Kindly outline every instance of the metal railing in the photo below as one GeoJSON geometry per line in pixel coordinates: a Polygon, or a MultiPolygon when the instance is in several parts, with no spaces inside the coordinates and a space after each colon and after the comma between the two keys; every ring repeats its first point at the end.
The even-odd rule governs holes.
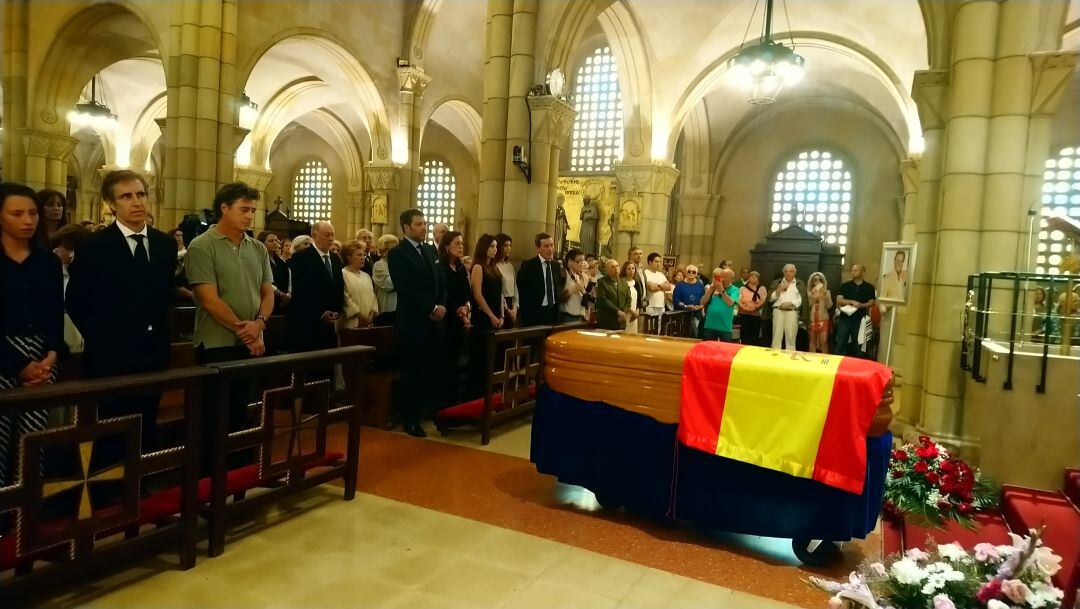
{"type": "Polygon", "coordinates": [[[967,279],[966,296],[962,314],[962,335],[960,365],[976,381],[986,383],[986,378],[982,374],[982,365],[988,340],[1007,350],[1006,376],[1002,387],[1010,391],[1013,387],[1013,373],[1017,354],[1040,357],[1040,379],[1035,388],[1038,393],[1045,393],[1049,356],[1080,357],[1080,350],[1072,346],[1080,343],[1080,282],[1076,276],[1009,272],[971,274],[967,279]]]}

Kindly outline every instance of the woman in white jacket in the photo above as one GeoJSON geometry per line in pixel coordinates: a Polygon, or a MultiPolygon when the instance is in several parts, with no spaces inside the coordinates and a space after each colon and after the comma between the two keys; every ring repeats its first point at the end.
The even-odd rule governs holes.
{"type": "Polygon", "coordinates": [[[366,256],[366,245],[360,241],[353,241],[343,246],[342,255],[347,265],[342,269],[344,281],[344,295],[345,309],[343,319],[343,327],[348,328],[370,327],[379,310],[373,283],[371,277],[362,271],[366,256]]]}

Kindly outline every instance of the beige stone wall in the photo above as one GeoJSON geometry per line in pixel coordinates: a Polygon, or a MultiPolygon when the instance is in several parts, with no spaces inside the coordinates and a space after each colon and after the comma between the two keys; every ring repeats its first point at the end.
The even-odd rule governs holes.
{"type": "MultiPolygon", "coordinates": [[[[901,233],[901,218],[897,199],[904,194],[897,169],[900,158],[886,136],[865,118],[840,110],[821,108],[808,108],[778,116],[748,133],[724,169],[716,191],[723,197],[719,206],[712,259],[706,263],[716,265],[722,259],[734,259],[738,265],[749,264],[749,250],[769,233],[772,188],[776,172],[787,159],[810,147],[828,148],[840,155],[852,171],[855,190],[846,261],[864,263],[867,267],[869,277],[877,276],[882,242],[899,240],[901,233]]],[[[800,269],[800,276],[806,278],[812,270],[800,269]]]]}

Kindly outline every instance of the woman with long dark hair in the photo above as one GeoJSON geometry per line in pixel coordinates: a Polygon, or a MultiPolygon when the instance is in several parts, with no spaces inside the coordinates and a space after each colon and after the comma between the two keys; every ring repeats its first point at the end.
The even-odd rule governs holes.
{"type": "Polygon", "coordinates": [[[471,327],[470,310],[471,295],[468,276],[463,261],[465,250],[463,235],[457,231],[449,231],[444,234],[438,247],[440,264],[438,270],[443,273],[446,287],[446,313],[443,318],[445,330],[446,364],[446,380],[445,405],[451,406],[461,402],[460,387],[460,360],[468,329],[471,327]]]}
{"type": "Polygon", "coordinates": [[[275,298],[274,314],[282,314],[284,307],[290,299],[291,279],[291,270],[287,262],[282,255],[284,245],[289,243],[289,240],[282,241],[275,232],[263,231],[258,235],[257,240],[263,243],[269,253],[269,261],[271,266],[275,298]]]}
{"type": "MultiPolygon", "coordinates": [[[[58,355],[66,352],[63,334],[64,304],[62,267],[58,257],[40,245],[36,238],[43,213],[44,201],[30,188],[20,184],[0,182],[0,391],[23,386],[38,385],[55,381],[58,355]]],[[[18,442],[25,434],[46,428],[48,421],[48,411],[33,411],[14,415],[0,415],[0,487],[13,482],[18,442]]]]}
{"type": "Polygon", "coordinates": [[[506,322],[507,327],[515,323],[520,299],[516,283],[516,271],[510,260],[512,249],[512,238],[507,234],[501,233],[496,236],[497,251],[496,264],[502,279],[503,297],[506,302],[507,317],[506,322]]]}
{"type": "Polygon", "coordinates": [[[36,238],[41,246],[46,247],[51,243],[51,239],[59,229],[68,223],[67,212],[67,200],[64,194],[55,190],[44,189],[36,193],[35,199],[42,213],[36,232],[36,238]]]}
{"type": "Polygon", "coordinates": [[[496,262],[498,249],[495,237],[489,234],[482,234],[478,241],[474,253],[474,265],[471,271],[471,289],[474,305],[472,313],[472,332],[470,356],[470,365],[473,390],[473,396],[482,393],[486,377],[486,344],[488,332],[504,327],[506,304],[502,294],[502,278],[496,262]]]}

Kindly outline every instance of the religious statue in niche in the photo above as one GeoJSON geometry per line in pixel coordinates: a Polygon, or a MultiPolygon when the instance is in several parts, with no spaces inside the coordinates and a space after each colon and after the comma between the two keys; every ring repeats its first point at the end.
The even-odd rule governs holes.
{"type": "Polygon", "coordinates": [[[631,199],[623,202],[620,208],[619,221],[619,230],[625,232],[640,232],[640,208],[639,203],[635,200],[631,199]]]}
{"type": "Polygon", "coordinates": [[[277,212],[281,212],[281,208],[283,204],[283,200],[280,195],[275,198],[274,204],[274,210],[270,213],[277,212]]]}
{"type": "Polygon", "coordinates": [[[560,194],[558,204],[556,209],[555,228],[555,233],[554,238],[556,250],[560,257],[566,251],[567,245],[567,237],[569,225],[565,209],[563,205],[563,198],[560,194]]]}
{"type": "Polygon", "coordinates": [[[599,211],[596,205],[590,197],[583,198],[583,205],[580,216],[580,222],[579,241],[582,251],[586,254],[598,255],[599,251],[598,244],[598,231],[599,211]]]}

